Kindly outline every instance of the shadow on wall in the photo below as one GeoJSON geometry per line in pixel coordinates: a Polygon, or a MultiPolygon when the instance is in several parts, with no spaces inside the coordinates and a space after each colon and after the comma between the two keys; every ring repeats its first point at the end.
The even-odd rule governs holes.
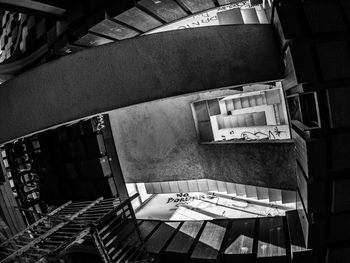
{"type": "Polygon", "coordinates": [[[289,143],[267,144],[269,143],[255,144],[199,144],[191,110],[190,103],[199,100],[232,94],[233,90],[225,89],[155,101],[115,110],[109,113],[114,138],[120,162],[126,182],[154,182],[205,178],[237,183],[286,189],[295,189],[296,185],[294,173],[293,144],[289,143]]]}

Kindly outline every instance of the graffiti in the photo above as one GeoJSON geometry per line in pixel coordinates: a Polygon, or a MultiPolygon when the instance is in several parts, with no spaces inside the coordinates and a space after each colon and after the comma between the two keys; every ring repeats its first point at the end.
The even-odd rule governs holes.
{"type": "Polygon", "coordinates": [[[271,140],[276,139],[276,136],[281,137],[282,132],[283,133],[286,133],[286,131],[279,130],[277,126],[275,128],[274,126],[273,133],[270,129],[268,132],[268,133],[257,131],[259,132],[253,132],[245,131],[241,133],[241,138],[245,140],[262,140],[266,139],[271,140]]]}
{"type": "MultiPolygon", "coordinates": [[[[171,30],[191,28],[206,26],[213,25],[218,25],[218,18],[217,14],[221,12],[233,9],[238,8],[252,7],[248,1],[243,1],[238,3],[229,4],[216,8],[206,11],[202,13],[181,19],[178,21],[169,24],[157,29],[146,32],[149,34],[171,30]]],[[[175,14],[173,20],[179,19],[175,14]]]]}
{"type": "Polygon", "coordinates": [[[281,133],[285,133],[287,131],[282,131],[277,128],[279,127],[275,127],[274,130],[275,134],[279,137],[281,136],[281,133]]]}
{"type": "Polygon", "coordinates": [[[176,203],[175,207],[179,207],[189,203],[195,200],[209,199],[213,199],[214,197],[213,195],[207,194],[209,195],[202,194],[195,196],[190,196],[189,193],[180,193],[175,195],[177,196],[168,198],[167,202],[165,203],[176,203]]]}
{"type": "Polygon", "coordinates": [[[103,115],[98,115],[97,118],[97,129],[96,127],[97,131],[103,130],[101,129],[105,128],[104,118],[103,115]]]}
{"type": "Polygon", "coordinates": [[[229,5],[222,6],[217,9],[218,12],[223,11],[224,11],[235,8],[240,7],[250,6],[249,5],[249,1],[242,1],[242,2],[231,4],[227,4],[229,5]]]}
{"type": "Polygon", "coordinates": [[[246,131],[241,133],[241,138],[248,141],[251,140],[261,140],[268,139],[266,140],[276,139],[274,134],[270,131],[268,133],[260,132],[250,132],[246,131]]]}

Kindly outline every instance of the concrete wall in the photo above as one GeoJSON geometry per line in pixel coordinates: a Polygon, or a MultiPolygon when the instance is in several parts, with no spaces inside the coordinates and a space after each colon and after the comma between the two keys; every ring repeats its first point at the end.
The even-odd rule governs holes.
{"type": "Polygon", "coordinates": [[[283,68],[279,50],[275,41],[271,25],[234,25],[232,26],[208,27],[167,32],[140,37],[82,51],[45,64],[21,75],[0,86],[0,143],[60,124],[118,108],[157,99],[233,85],[283,78],[283,68]]]}
{"type": "Polygon", "coordinates": [[[210,178],[230,182],[277,188],[295,189],[295,183],[293,152],[293,144],[287,143],[233,144],[202,145],[198,143],[197,136],[190,107],[190,103],[197,100],[229,93],[225,91],[213,91],[203,95],[195,94],[151,102],[120,109],[113,111],[109,114],[115,142],[121,166],[126,182],[134,182],[167,181],[206,178],[210,178]]]}

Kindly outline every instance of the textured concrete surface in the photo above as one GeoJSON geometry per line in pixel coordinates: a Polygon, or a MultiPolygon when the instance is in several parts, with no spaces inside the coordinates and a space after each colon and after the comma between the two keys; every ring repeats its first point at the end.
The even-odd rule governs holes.
{"type": "MultiPolygon", "coordinates": [[[[237,183],[285,189],[295,189],[296,185],[294,170],[294,145],[290,143],[233,144],[217,144],[203,145],[198,143],[197,136],[190,107],[190,103],[197,100],[206,98],[206,95],[193,94],[186,96],[150,102],[112,111],[110,115],[110,119],[117,150],[121,166],[126,182],[151,182],[168,181],[205,178],[237,183]]],[[[205,94],[209,97],[225,93],[220,91],[215,91],[205,94]]]]}
{"type": "Polygon", "coordinates": [[[63,123],[134,104],[178,95],[232,85],[279,79],[283,78],[283,67],[278,46],[275,40],[271,25],[231,25],[180,30],[140,37],[86,50],[51,62],[27,72],[0,86],[0,143],[63,123]]]}

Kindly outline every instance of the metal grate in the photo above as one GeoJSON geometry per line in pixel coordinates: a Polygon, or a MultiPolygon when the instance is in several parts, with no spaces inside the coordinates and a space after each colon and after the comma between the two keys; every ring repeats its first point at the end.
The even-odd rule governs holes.
{"type": "Polygon", "coordinates": [[[118,199],[114,198],[104,199],[102,197],[94,201],[79,202],[75,203],[69,202],[61,206],[51,213],[45,216],[8,240],[0,245],[0,263],[21,261],[27,262],[36,262],[44,258],[50,260],[57,260],[63,255],[69,253],[69,248],[76,244],[81,244],[85,238],[93,236],[97,248],[105,262],[114,262],[109,254],[110,252],[106,247],[110,248],[112,244],[115,245],[114,251],[120,246],[125,247],[131,244],[135,245],[132,249],[137,250],[137,246],[141,245],[142,241],[137,228],[136,222],[130,201],[138,196],[134,196],[122,202],[118,199]],[[120,242],[126,242],[127,240],[121,239],[121,233],[125,224],[121,222],[128,222],[132,233],[136,233],[133,237],[132,242],[122,246],[120,242]],[[106,235],[114,242],[104,243],[106,235]],[[120,222],[114,226],[115,222],[120,222]],[[109,228],[113,225],[113,229],[109,228]]]}

